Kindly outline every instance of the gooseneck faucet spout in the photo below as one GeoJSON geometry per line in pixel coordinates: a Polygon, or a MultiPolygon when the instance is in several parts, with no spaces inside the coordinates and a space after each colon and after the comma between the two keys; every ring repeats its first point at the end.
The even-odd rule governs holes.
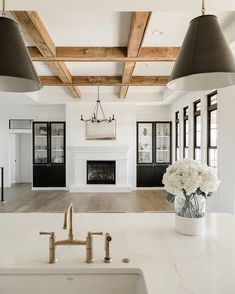
{"type": "Polygon", "coordinates": [[[73,205],[71,202],[69,206],[65,211],[64,214],[64,222],[63,229],[68,229],[68,216],[69,218],[69,228],[68,239],[69,241],[73,241],[74,240],[73,229],[73,212],[74,210],[73,205]]]}

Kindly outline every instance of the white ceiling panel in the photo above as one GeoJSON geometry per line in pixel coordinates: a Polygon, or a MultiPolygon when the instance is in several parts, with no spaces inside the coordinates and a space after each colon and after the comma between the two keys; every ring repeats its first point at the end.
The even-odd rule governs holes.
{"type": "Polygon", "coordinates": [[[106,75],[110,76],[115,75],[122,75],[124,66],[124,63],[118,62],[66,62],[66,64],[72,75],[82,75],[87,76],[106,75]]]}
{"type": "Polygon", "coordinates": [[[133,75],[138,76],[151,76],[166,75],[170,75],[174,65],[174,62],[137,62],[135,68],[133,75]]]}
{"type": "MultiPolygon", "coordinates": [[[[181,11],[183,12],[175,11],[168,11],[166,12],[153,12],[150,21],[146,34],[144,39],[143,46],[149,47],[162,46],[181,46],[188,28],[190,21],[194,18],[200,15],[200,11],[181,11]],[[161,36],[153,33],[157,30],[162,32],[161,36]]],[[[227,24],[233,18],[234,20],[234,12],[217,12],[208,10],[208,14],[209,13],[217,15],[222,24],[226,22],[227,24]]]]}
{"type": "Polygon", "coordinates": [[[34,62],[34,65],[36,70],[39,76],[40,75],[54,75],[53,71],[50,68],[46,63],[40,62],[34,62]]]}
{"type": "Polygon", "coordinates": [[[126,46],[127,44],[131,17],[131,13],[127,12],[119,13],[121,12],[111,12],[107,13],[106,11],[89,11],[85,12],[78,9],[76,10],[72,10],[68,13],[66,13],[62,10],[56,10],[56,13],[53,13],[49,10],[44,12],[42,16],[41,16],[46,25],[47,29],[53,40],[56,46],[126,46]]]}
{"type": "MultiPolygon", "coordinates": [[[[119,86],[101,86],[99,87],[100,93],[100,98],[102,98],[102,94],[111,93],[118,93],[120,88],[119,86]]],[[[84,94],[88,93],[95,94],[96,97],[98,97],[98,86],[81,86],[79,87],[82,93],[84,94]]]]}
{"type": "Polygon", "coordinates": [[[181,46],[189,24],[190,20],[199,14],[195,12],[189,12],[183,11],[185,12],[153,12],[150,21],[146,34],[144,39],[143,46],[148,46],[152,47],[159,46],[181,46]],[[152,33],[156,30],[162,31],[162,35],[155,35],[152,33]]]}
{"type": "Polygon", "coordinates": [[[158,86],[130,86],[128,92],[129,93],[131,94],[136,93],[161,93],[164,89],[166,87],[158,86]]]}
{"type": "MultiPolygon", "coordinates": [[[[199,11],[201,5],[200,1],[190,0],[179,0],[175,1],[171,0],[106,0],[74,0],[64,1],[52,0],[48,1],[16,0],[7,1],[7,9],[15,9],[22,10],[26,9],[31,10],[48,10],[51,6],[55,11],[60,10],[65,14],[69,14],[72,10],[85,11],[85,10],[92,11],[126,11],[152,11],[156,10],[161,11],[184,11],[182,10],[191,11],[199,11]]],[[[224,10],[235,10],[235,1],[231,0],[206,0],[206,7],[211,10],[212,9],[221,11],[224,10]]]]}

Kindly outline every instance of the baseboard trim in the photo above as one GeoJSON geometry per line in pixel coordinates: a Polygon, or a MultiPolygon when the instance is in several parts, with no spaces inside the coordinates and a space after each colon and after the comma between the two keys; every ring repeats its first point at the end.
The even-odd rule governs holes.
{"type": "Polygon", "coordinates": [[[164,187],[137,187],[136,190],[160,190],[165,191],[164,187]]]}
{"type": "Polygon", "coordinates": [[[32,187],[31,189],[34,191],[38,190],[41,191],[39,190],[43,191],[47,190],[50,191],[57,190],[68,191],[68,188],[64,187],[32,187]]]}
{"type": "Polygon", "coordinates": [[[90,193],[94,192],[95,193],[113,193],[111,192],[117,193],[130,192],[133,190],[131,186],[119,186],[119,187],[111,185],[112,186],[106,185],[108,186],[104,185],[100,186],[101,185],[93,185],[91,186],[71,186],[69,189],[70,192],[75,192],[90,193]]]}

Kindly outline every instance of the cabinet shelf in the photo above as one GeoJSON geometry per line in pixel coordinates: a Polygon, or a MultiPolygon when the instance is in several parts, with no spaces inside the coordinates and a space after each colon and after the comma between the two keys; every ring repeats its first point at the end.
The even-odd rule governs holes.
{"type": "Polygon", "coordinates": [[[161,149],[163,150],[159,149],[155,151],[160,152],[169,152],[171,150],[167,149],[161,149]]]}
{"type": "Polygon", "coordinates": [[[47,152],[47,150],[39,149],[35,149],[35,152],[47,152]]]}
{"type": "Polygon", "coordinates": [[[148,152],[149,153],[153,151],[150,150],[139,150],[139,153],[144,152],[148,152]]]}
{"type": "Polygon", "coordinates": [[[52,149],[52,152],[55,152],[53,151],[58,152],[64,152],[64,149],[52,149]]]}
{"type": "Polygon", "coordinates": [[[162,180],[167,168],[171,162],[171,154],[172,148],[171,143],[172,125],[170,121],[147,121],[149,122],[144,121],[142,122],[137,122],[137,187],[162,187],[163,185],[162,180]],[[141,150],[142,147],[145,150],[141,150]]]}

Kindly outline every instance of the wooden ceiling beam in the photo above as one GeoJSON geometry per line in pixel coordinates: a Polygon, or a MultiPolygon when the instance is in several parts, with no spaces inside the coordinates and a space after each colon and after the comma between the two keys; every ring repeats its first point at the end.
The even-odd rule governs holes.
{"type": "MultiPolygon", "coordinates": [[[[130,57],[135,58],[139,56],[140,51],[143,41],[144,37],[149,21],[151,14],[151,12],[133,12],[132,15],[131,25],[129,35],[127,51],[127,56],[130,57]]],[[[122,82],[125,84],[130,82],[133,74],[136,63],[137,62],[129,61],[125,63],[122,79],[122,82]]],[[[129,86],[122,86],[120,90],[120,95],[118,96],[122,99],[126,98],[127,93],[128,89],[129,86]]]]}
{"type": "MultiPolygon", "coordinates": [[[[42,21],[36,11],[12,11],[13,16],[15,17],[17,21],[23,29],[30,37],[36,46],[40,54],[45,58],[49,57],[50,58],[56,56],[56,48],[54,43],[42,21]]],[[[60,78],[62,82],[70,83],[72,80],[71,75],[67,67],[63,61],[59,62],[48,62],[48,64],[55,73],[60,78]]],[[[80,98],[81,94],[78,88],[74,88],[73,86],[68,86],[74,98],[80,98]]]]}
{"type": "Polygon", "coordinates": [[[122,76],[72,76],[72,82],[70,83],[63,82],[56,76],[41,76],[39,77],[41,82],[44,86],[67,86],[71,84],[74,86],[98,86],[96,85],[105,86],[160,86],[165,86],[169,80],[169,76],[132,76],[131,80],[126,83],[122,83],[122,76]]]}
{"type": "Polygon", "coordinates": [[[180,47],[142,47],[138,56],[136,57],[127,56],[127,47],[56,47],[56,56],[44,57],[40,52],[37,47],[30,46],[28,49],[30,54],[33,61],[45,62],[48,61],[56,61],[75,62],[79,61],[94,62],[100,61],[105,62],[118,62],[137,61],[141,62],[164,61],[175,61],[178,56],[179,51],[180,47]]]}

